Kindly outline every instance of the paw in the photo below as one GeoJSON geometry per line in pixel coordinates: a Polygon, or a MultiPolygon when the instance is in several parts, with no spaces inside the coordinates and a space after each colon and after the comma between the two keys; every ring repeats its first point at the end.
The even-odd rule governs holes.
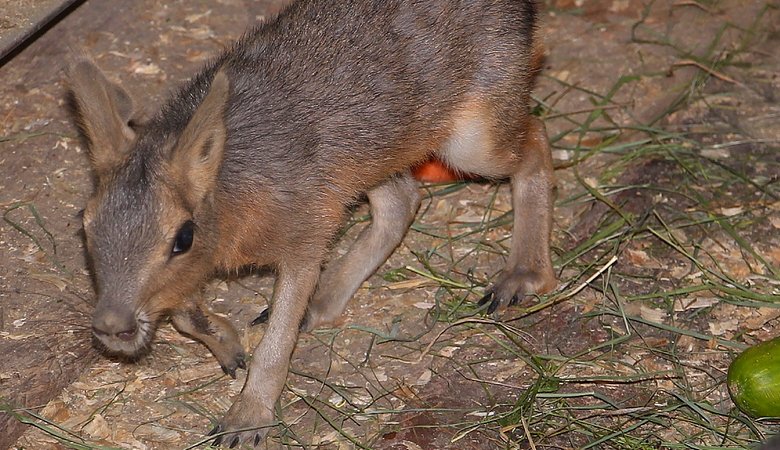
{"type": "Polygon", "coordinates": [[[210,349],[218,361],[224,373],[236,380],[236,375],[237,369],[247,369],[246,361],[247,356],[237,334],[231,329],[216,336],[215,340],[211,341],[210,349]]]}
{"type": "Polygon", "coordinates": [[[254,405],[250,402],[244,401],[240,395],[225,416],[207,435],[216,436],[211,445],[216,446],[224,446],[230,448],[236,448],[245,445],[256,447],[262,442],[270,429],[274,424],[272,414],[270,410],[259,405],[254,405]]]}
{"type": "Polygon", "coordinates": [[[241,369],[246,370],[246,354],[242,347],[229,353],[226,357],[216,356],[224,373],[235,379],[237,378],[237,369],[241,369]]]}
{"type": "Polygon", "coordinates": [[[319,327],[321,323],[318,319],[313,316],[312,311],[308,310],[304,317],[301,323],[300,328],[300,332],[310,332],[319,327]]]}
{"type": "Polygon", "coordinates": [[[497,282],[487,290],[484,296],[479,300],[478,305],[482,307],[487,304],[487,314],[492,314],[500,307],[504,308],[508,306],[513,306],[529,295],[542,294],[552,291],[556,287],[557,281],[551,269],[540,272],[520,268],[516,268],[512,270],[506,269],[500,276],[497,282]]]}
{"type": "Polygon", "coordinates": [[[343,309],[339,308],[333,308],[333,297],[326,297],[319,291],[310,303],[300,327],[300,331],[305,332],[311,332],[320,328],[336,328],[344,324],[344,320],[343,309]]]}

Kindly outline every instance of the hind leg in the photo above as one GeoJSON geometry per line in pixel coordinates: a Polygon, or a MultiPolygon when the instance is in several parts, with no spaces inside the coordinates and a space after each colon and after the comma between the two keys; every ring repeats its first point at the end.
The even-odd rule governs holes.
{"type": "Polygon", "coordinates": [[[511,176],[514,227],[509,258],[502,273],[480,302],[481,305],[489,302],[488,313],[495,311],[498,307],[514,304],[527,295],[547,293],[556,287],[557,282],[552,266],[549,247],[552,219],[554,177],[550,149],[543,123],[535,117],[528,117],[521,136],[494,136],[483,120],[466,118],[460,121],[455,137],[442,154],[448,162],[461,170],[475,172],[488,177],[511,176]]]}
{"type": "Polygon", "coordinates": [[[549,247],[552,222],[554,178],[551,155],[546,133],[543,122],[533,117],[529,122],[521,163],[518,168],[511,176],[514,227],[509,258],[502,273],[480,302],[481,305],[490,302],[488,313],[495,311],[497,307],[515,304],[526,295],[545,293],[555,289],[557,282],[552,266],[549,247]]]}
{"type": "Polygon", "coordinates": [[[368,197],[372,218],[371,224],[361,232],[346,255],[331,262],[320,277],[318,288],[309,305],[303,329],[310,330],[335,320],[342,315],[348,301],[366,279],[378,269],[401,242],[413,220],[420,203],[420,196],[417,183],[408,173],[394,177],[368,192],[368,197]]]}

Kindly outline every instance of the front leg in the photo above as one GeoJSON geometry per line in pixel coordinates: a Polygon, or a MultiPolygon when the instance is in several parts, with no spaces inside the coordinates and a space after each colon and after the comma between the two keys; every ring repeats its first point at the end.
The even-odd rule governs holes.
{"type": "Polygon", "coordinates": [[[180,308],[171,312],[171,319],[174,326],[179,332],[194,338],[205,344],[217,359],[224,372],[235,379],[237,368],[245,369],[245,353],[239,337],[231,323],[226,319],[217,315],[211,311],[199,300],[190,300],[180,308]]]}
{"type": "Polygon", "coordinates": [[[218,436],[213,445],[225,444],[232,448],[243,443],[258,444],[264,437],[273,423],[273,408],[279,398],[286,380],[290,359],[297,341],[300,324],[304,316],[308,302],[316,286],[320,270],[320,260],[316,258],[316,264],[300,265],[286,264],[279,267],[274,289],[273,312],[270,316],[267,330],[253,354],[246,383],[226,415],[212,432],[212,434],[227,432],[218,436]]]}

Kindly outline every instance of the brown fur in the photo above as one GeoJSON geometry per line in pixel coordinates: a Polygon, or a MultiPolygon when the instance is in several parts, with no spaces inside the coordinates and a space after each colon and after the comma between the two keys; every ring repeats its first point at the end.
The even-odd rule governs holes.
{"type": "Polygon", "coordinates": [[[176,328],[206,344],[229,375],[244,367],[244,350],[230,321],[209,311],[199,298],[199,289],[217,272],[234,272],[245,266],[271,266],[277,275],[267,332],[253,356],[246,385],[215,431],[225,432],[215,443],[257,443],[273,420],[272,411],[283,387],[300,326],[307,330],[337,320],[361,283],[382,264],[401,241],[419,206],[420,195],[408,169],[434,154],[457,169],[495,178],[511,177],[515,230],[506,269],[484,298],[490,312],[530,294],[547,292],[556,286],[549,251],[553,179],[551,156],[543,124],[529,114],[530,91],[542,60],[541,46],[535,42],[535,4],[530,0],[423,1],[395,0],[299,0],[273,20],[248,32],[237,44],[210,63],[164,105],[160,112],[137,130],[126,125],[133,112],[129,96],[84,58],[71,65],[70,80],[81,128],[87,140],[97,187],[83,214],[88,251],[93,263],[98,299],[93,322],[93,332],[109,353],[135,357],[147,350],[158,321],[169,316],[176,328]],[[320,268],[351,204],[364,193],[368,198],[373,219],[345,255],[320,268]]]}

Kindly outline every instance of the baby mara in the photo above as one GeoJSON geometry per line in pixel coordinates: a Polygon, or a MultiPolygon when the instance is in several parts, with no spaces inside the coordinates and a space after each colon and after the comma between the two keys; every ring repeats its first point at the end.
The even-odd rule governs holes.
{"type": "Polygon", "coordinates": [[[215,443],[257,445],[273,422],[273,408],[281,393],[300,329],[310,330],[338,319],[360,284],[382,264],[402,240],[420,204],[420,193],[408,169],[434,155],[456,169],[490,178],[511,177],[515,230],[505,269],[483,299],[490,313],[527,295],[551,291],[556,284],[549,253],[553,180],[550,151],[543,124],[529,113],[530,94],[540,59],[534,39],[536,7],[532,0],[298,0],[273,20],[250,30],[236,43],[209,63],[166,102],[157,114],[137,128],[128,125],[134,114],[132,100],[122,88],[108,80],[94,64],[83,57],[70,66],[69,78],[80,127],[87,140],[96,188],[85,209],[83,222],[99,298],[91,328],[107,352],[133,358],[147,350],[158,322],[169,317],[176,329],[205,343],[229,375],[246,366],[244,350],[231,323],[213,313],[200,301],[199,290],[212,276],[248,266],[269,266],[277,273],[266,334],[253,353],[245,386],[215,430],[215,443]],[[373,219],[345,255],[322,266],[351,205],[365,193],[373,219]]]}

